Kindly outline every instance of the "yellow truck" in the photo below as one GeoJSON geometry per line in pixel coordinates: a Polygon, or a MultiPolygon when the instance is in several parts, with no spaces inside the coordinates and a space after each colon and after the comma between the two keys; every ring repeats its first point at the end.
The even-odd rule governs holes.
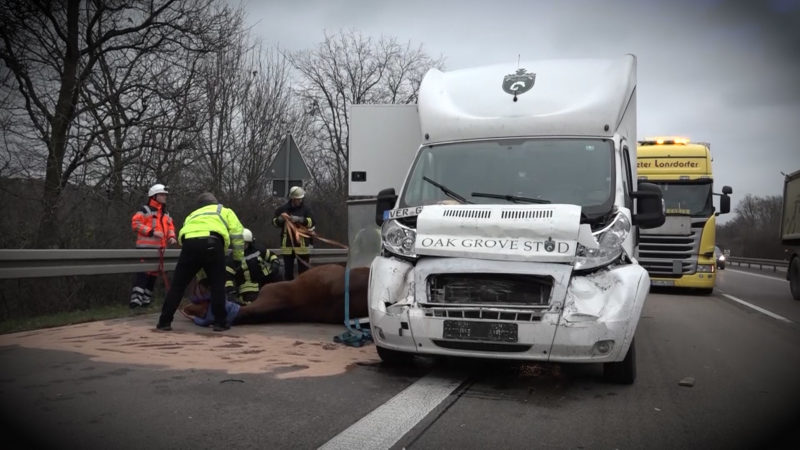
{"type": "Polygon", "coordinates": [[[694,142],[682,137],[656,137],[639,141],[637,151],[637,175],[640,181],[658,185],[662,190],[666,216],[666,222],[660,227],[640,230],[640,238],[637,255],[640,264],[650,273],[651,285],[698,289],[703,294],[712,294],[716,278],[715,243],[716,216],[730,211],[731,186],[723,186],[721,195],[713,192],[712,158],[709,143],[694,142]],[[712,200],[715,195],[720,196],[720,207],[717,211],[712,200]]]}

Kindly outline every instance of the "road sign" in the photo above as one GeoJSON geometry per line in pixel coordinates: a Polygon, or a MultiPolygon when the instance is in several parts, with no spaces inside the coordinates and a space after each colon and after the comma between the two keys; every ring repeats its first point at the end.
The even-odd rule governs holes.
{"type": "Polygon", "coordinates": [[[298,147],[290,133],[281,143],[279,150],[268,169],[268,175],[273,181],[273,192],[288,198],[288,190],[291,186],[302,185],[302,180],[310,179],[310,174],[298,147]]]}

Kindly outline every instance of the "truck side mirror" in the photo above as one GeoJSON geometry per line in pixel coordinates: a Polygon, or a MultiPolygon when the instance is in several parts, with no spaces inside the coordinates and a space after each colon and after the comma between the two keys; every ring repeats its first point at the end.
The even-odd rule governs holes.
{"type": "Polygon", "coordinates": [[[377,196],[375,221],[378,226],[382,225],[384,221],[384,212],[393,208],[397,200],[397,196],[395,192],[394,188],[388,188],[380,191],[377,196]]]}
{"type": "MultiPolygon", "coordinates": [[[[731,203],[730,198],[727,194],[728,193],[724,193],[720,198],[720,209],[719,213],[721,214],[725,214],[730,212],[731,203]]],[[[725,192],[724,188],[722,192],[725,192]]]]}
{"type": "Polygon", "coordinates": [[[637,213],[632,217],[633,224],[643,228],[655,228],[664,224],[666,217],[662,191],[658,186],[652,183],[642,182],[638,184],[638,191],[630,193],[632,197],[637,200],[637,213]]]}
{"type": "Polygon", "coordinates": [[[729,195],[727,194],[732,194],[733,192],[731,187],[726,185],[727,186],[723,186],[722,190],[723,194],[729,195]]]}

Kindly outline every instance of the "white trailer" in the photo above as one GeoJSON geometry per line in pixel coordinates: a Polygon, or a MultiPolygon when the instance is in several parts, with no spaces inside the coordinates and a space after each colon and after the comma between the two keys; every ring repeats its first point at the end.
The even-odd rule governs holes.
{"type": "Polygon", "coordinates": [[[351,123],[351,200],[357,202],[375,192],[370,180],[384,181],[374,212],[380,231],[380,254],[372,259],[369,292],[370,324],[380,357],[386,362],[404,362],[416,354],[563,362],[604,363],[606,377],[617,382],[632,383],[635,378],[634,334],[650,283],[647,272],[635,261],[636,227],[660,226],[665,219],[659,188],[643,182],[636,192],[636,61],[632,54],[615,60],[563,60],[526,62],[520,65],[499,65],[448,72],[430,70],[422,81],[418,106],[354,106],[351,123]],[[402,128],[407,137],[391,134],[402,128]],[[400,173],[406,175],[401,186],[397,180],[400,173]],[[415,148],[412,162],[408,147],[415,148]]]}

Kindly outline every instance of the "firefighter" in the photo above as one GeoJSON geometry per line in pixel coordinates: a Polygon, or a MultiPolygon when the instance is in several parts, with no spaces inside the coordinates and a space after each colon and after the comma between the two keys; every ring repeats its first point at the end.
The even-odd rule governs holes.
{"type": "Polygon", "coordinates": [[[232,249],[232,256],[235,261],[241,261],[243,257],[243,227],[234,211],[221,205],[212,193],[204,192],[198,198],[199,208],[188,215],[178,235],[182,246],[172,282],[155,329],[169,332],[175,312],[187,286],[201,268],[206,273],[211,293],[211,307],[214,318],[213,327],[214,331],[223,331],[231,328],[227,318],[225,298],[225,254],[228,247],[232,249]]]}
{"type": "Polygon", "coordinates": [[[305,272],[309,268],[310,250],[313,246],[313,238],[299,237],[295,239],[288,233],[289,228],[285,222],[284,212],[288,215],[292,223],[302,226],[313,232],[315,224],[310,208],[304,204],[305,191],[301,187],[295,186],[290,189],[288,202],[276,209],[272,221],[273,225],[281,229],[281,251],[284,264],[284,279],[289,281],[294,279],[295,256],[301,260],[298,264],[298,274],[305,272]]]}
{"type": "MultiPolygon", "coordinates": [[[[177,241],[173,221],[166,209],[167,196],[168,192],[164,184],[154,184],[148,191],[149,202],[144,205],[132,216],[131,225],[133,230],[137,235],[136,248],[164,249],[169,245],[175,245],[177,241]]],[[[159,272],[142,272],[135,275],[129,302],[130,308],[145,307],[151,303],[153,296],[153,289],[159,272]]]]}
{"type": "Polygon", "coordinates": [[[260,290],[265,284],[282,280],[279,270],[279,261],[277,255],[254,241],[252,231],[246,228],[243,231],[243,238],[245,243],[244,258],[241,262],[234,261],[230,255],[227,259],[226,270],[227,271],[226,292],[228,299],[243,304],[249,303],[256,299],[260,290]]]}

